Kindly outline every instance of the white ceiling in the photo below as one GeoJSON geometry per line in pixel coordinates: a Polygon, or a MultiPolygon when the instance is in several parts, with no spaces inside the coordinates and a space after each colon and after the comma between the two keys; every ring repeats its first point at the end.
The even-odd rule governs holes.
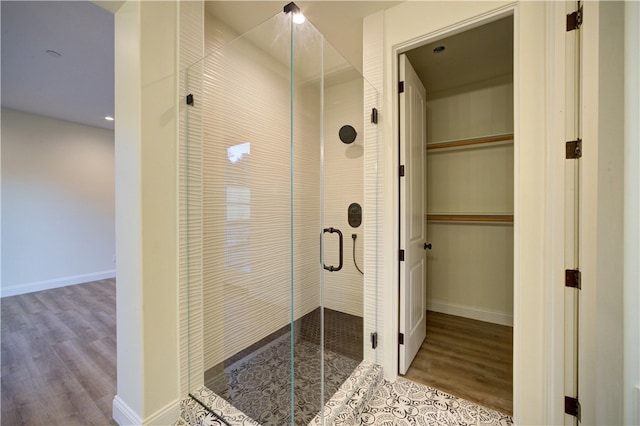
{"type": "MultiPolygon", "coordinates": [[[[99,127],[113,129],[114,123],[104,120],[104,116],[114,114],[114,56],[113,12],[122,1],[95,1],[102,6],[107,5],[108,11],[89,1],[2,1],[1,5],[2,106],[28,112],[99,127]],[[62,57],[54,57],[46,53],[48,49],[61,53],[62,57]]],[[[368,15],[400,3],[399,1],[297,1],[298,5],[307,17],[357,70],[362,71],[362,18],[368,15]]],[[[239,33],[244,33],[282,11],[285,1],[206,1],[207,12],[216,15],[239,33]]]]}
{"type": "MultiPolygon", "coordinates": [[[[104,116],[113,114],[114,102],[113,73],[113,14],[88,1],[1,1],[2,106],[61,119],[106,128],[113,128],[113,122],[104,121],[104,116]],[[53,57],[45,52],[49,49],[60,52],[62,57],[53,57]]],[[[424,46],[408,53],[409,58],[431,93],[511,73],[513,61],[513,20],[509,17],[424,46]],[[437,55],[432,52],[437,45],[446,45],[445,53],[437,55]]],[[[296,2],[307,18],[343,56],[361,72],[362,66],[362,17],[393,6],[401,2],[373,1],[300,1],[296,2]]],[[[222,20],[239,33],[244,33],[281,12],[285,1],[207,1],[206,11],[222,20]]]]}
{"type": "Polygon", "coordinates": [[[114,47],[113,14],[88,1],[1,1],[1,53],[2,67],[1,74],[2,106],[28,112],[99,127],[113,129],[113,123],[103,118],[114,113],[114,47]],[[61,57],[50,56],[46,50],[53,50],[61,53],[61,57]]]}
{"type": "Polygon", "coordinates": [[[513,73],[513,17],[510,16],[437,41],[407,52],[407,56],[425,86],[428,94],[435,93],[513,73]],[[445,50],[441,54],[436,54],[432,51],[439,46],[445,46],[445,50]]]}

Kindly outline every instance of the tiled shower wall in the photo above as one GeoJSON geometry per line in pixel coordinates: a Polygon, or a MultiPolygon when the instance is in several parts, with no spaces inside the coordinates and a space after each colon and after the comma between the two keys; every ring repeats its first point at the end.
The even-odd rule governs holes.
{"type": "Polygon", "coordinates": [[[279,62],[253,44],[250,37],[237,39],[219,50],[220,40],[228,39],[229,30],[221,23],[211,19],[206,22],[208,56],[204,63],[203,190],[203,271],[204,367],[210,368],[290,322],[290,305],[291,259],[294,265],[293,277],[295,318],[299,318],[317,307],[319,302],[319,248],[317,231],[319,227],[319,145],[313,141],[319,141],[319,92],[312,86],[297,94],[296,100],[305,99],[304,112],[296,115],[294,122],[294,140],[310,142],[294,144],[294,213],[290,215],[290,81],[288,64],[279,62]],[[293,219],[294,259],[290,258],[291,224],[293,219]]]}
{"type": "MultiPolygon", "coordinates": [[[[181,114],[180,220],[181,286],[181,324],[183,392],[202,385],[203,371],[287,323],[289,319],[289,261],[280,260],[289,253],[289,87],[288,67],[271,59],[250,43],[245,43],[236,55],[226,55],[239,66],[233,75],[223,75],[211,64],[221,59],[220,47],[237,36],[222,24],[207,16],[205,29],[198,29],[198,21],[205,14],[201,3],[187,2],[181,17],[181,65],[194,64],[188,70],[182,69],[184,90],[196,94],[196,102],[181,114]],[[243,188],[249,188],[252,205],[248,234],[239,235],[238,261],[226,257],[232,238],[223,231],[232,212],[242,220],[247,193],[243,188]],[[251,142],[250,154],[237,163],[231,163],[229,147],[251,142]],[[224,108],[214,102],[203,102],[214,89],[228,100],[224,108]],[[242,260],[242,250],[250,252],[256,263],[248,271],[242,260]],[[206,39],[207,60],[198,62],[202,48],[198,37],[206,39]],[[215,114],[223,119],[218,127],[205,118],[215,114]],[[235,207],[224,206],[230,200],[236,200],[235,207]],[[220,273],[221,267],[227,265],[227,273],[220,273]],[[260,105],[258,98],[269,100],[260,105]],[[283,220],[268,221],[275,216],[283,220]],[[229,192],[225,186],[236,187],[229,192]]],[[[370,122],[370,109],[360,110],[360,100],[363,93],[367,104],[375,105],[379,99],[375,91],[360,82],[334,88],[336,101],[340,90],[348,91],[351,105],[326,111],[325,129],[303,127],[300,110],[296,114],[295,139],[317,141],[322,130],[331,148],[327,148],[326,191],[338,187],[341,200],[327,208],[325,226],[335,226],[334,221],[346,221],[346,208],[352,201],[363,205],[364,221],[358,230],[339,224],[345,235],[345,274],[334,273],[333,289],[326,299],[328,307],[365,316],[365,336],[381,327],[382,318],[378,314],[380,293],[376,290],[382,271],[375,265],[380,264],[381,218],[374,210],[383,206],[376,175],[381,168],[382,153],[376,144],[379,128],[370,122]],[[352,124],[358,132],[356,143],[348,147],[337,140],[337,129],[344,124],[352,124]],[[364,287],[351,257],[352,231],[358,234],[356,256],[359,266],[365,270],[364,287]],[[356,177],[348,187],[340,187],[346,166],[356,177]],[[358,157],[357,145],[363,146],[363,155],[358,157]]],[[[319,305],[319,227],[319,145],[296,146],[295,155],[294,270],[295,317],[299,318],[319,305]]],[[[304,113],[319,119],[310,122],[320,124],[320,86],[311,82],[298,90],[307,103],[296,102],[304,113]]],[[[365,352],[365,358],[376,362],[380,348],[365,352]]],[[[325,102],[331,103],[331,89],[327,89],[325,102]]]]}
{"type": "MultiPolygon", "coordinates": [[[[362,113],[363,85],[361,79],[353,79],[342,83],[334,84],[325,80],[326,85],[324,103],[324,130],[325,172],[324,183],[325,216],[324,227],[331,226],[339,228],[344,234],[344,261],[343,270],[336,272],[324,271],[325,295],[325,307],[361,317],[363,313],[363,277],[353,264],[353,244],[352,233],[357,235],[355,243],[356,251],[355,256],[360,270],[364,268],[363,255],[364,233],[364,223],[358,227],[351,227],[348,221],[347,210],[350,204],[355,202],[364,206],[363,177],[364,133],[362,113]],[[339,129],[344,125],[352,125],[357,133],[356,141],[348,145],[341,142],[338,135],[339,129]]],[[[337,243],[333,237],[325,238],[325,263],[337,264],[338,252],[337,243]]]]}

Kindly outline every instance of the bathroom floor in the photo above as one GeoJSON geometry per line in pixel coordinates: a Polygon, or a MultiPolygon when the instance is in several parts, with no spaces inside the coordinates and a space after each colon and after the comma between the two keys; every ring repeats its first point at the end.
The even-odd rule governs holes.
{"type": "Polygon", "coordinates": [[[419,426],[428,425],[467,426],[513,426],[512,418],[507,415],[421,384],[400,378],[396,382],[383,381],[383,382],[365,408],[360,418],[360,425],[419,426]]]}
{"type": "Polygon", "coordinates": [[[436,312],[427,311],[427,336],[413,362],[404,377],[415,382],[430,386],[483,406],[512,415],[512,406],[513,382],[512,378],[513,328],[509,327],[436,312]]]}
{"type": "MultiPolygon", "coordinates": [[[[353,422],[339,424],[347,426],[377,425],[382,426],[513,426],[513,419],[507,415],[421,384],[400,378],[395,383],[384,380],[364,407],[361,415],[353,422]]],[[[222,415],[230,425],[262,426],[261,424],[249,419],[242,413],[205,387],[195,394],[218,414],[222,415]]],[[[225,426],[224,422],[216,418],[192,400],[188,400],[187,404],[192,413],[185,414],[173,426],[225,426]]],[[[272,419],[262,425],[275,424],[272,419]]],[[[306,424],[301,418],[296,424],[306,424]]],[[[289,424],[285,419],[279,425],[289,424]]]]}

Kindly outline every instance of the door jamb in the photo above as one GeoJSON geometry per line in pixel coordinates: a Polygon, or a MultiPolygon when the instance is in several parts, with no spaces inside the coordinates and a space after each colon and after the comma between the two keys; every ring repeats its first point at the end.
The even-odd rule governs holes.
{"type": "MultiPolygon", "coordinates": [[[[392,79],[394,88],[398,88],[399,74],[399,58],[400,54],[432,42],[475,28],[508,16],[514,16],[514,24],[513,35],[515,40],[518,33],[518,5],[513,3],[491,11],[423,35],[423,36],[401,43],[392,46],[392,79]]],[[[400,305],[399,285],[400,273],[399,262],[393,262],[394,270],[391,275],[398,280],[394,287],[392,304],[393,308],[390,318],[393,322],[390,326],[393,336],[398,336],[399,327],[400,305]]],[[[397,172],[400,161],[399,149],[400,113],[397,98],[393,97],[394,101],[391,106],[393,117],[392,123],[393,131],[393,156],[392,161],[397,172]]],[[[398,173],[393,173],[393,187],[398,189],[398,196],[393,198],[393,216],[398,222],[393,224],[395,232],[399,232],[400,208],[399,177],[398,173]]],[[[399,348],[396,340],[393,357],[395,364],[392,375],[384,374],[388,378],[394,378],[398,376],[399,362],[399,348]]],[[[518,74],[518,45],[514,42],[514,84],[518,74]]],[[[518,151],[517,146],[514,152],[514,178],[518,177],[518,151]]],[[[392,241],[396,246],[394,252],[398,253],[400,249],[400,234],[392,241]]],[[[515,323],[516,317],[514,314],[514,347],[513,358],[515,363],[516,354],[515,337],[516,331],[515,323]]],[[[514,274],[518,263],[517,252],[517,247],[514,246],[514,274]]],[[[514,275],[514,300],[517,293],[518,281],[514,275]]],[[[514,382],[514,416],[516,404],[515,398],[516,392],[516,386],[521,384],[514,382]]],[[[517,128],[514,128],[514,145],[518,142],[517,128]]],[[[517,92],[514,92],[514,110],[518,104],[517,92]]],[[[514,228],[514,239],[516,233],[514,228]]],[[[514,222],[514,227],[518,225],[514,222]]]]}

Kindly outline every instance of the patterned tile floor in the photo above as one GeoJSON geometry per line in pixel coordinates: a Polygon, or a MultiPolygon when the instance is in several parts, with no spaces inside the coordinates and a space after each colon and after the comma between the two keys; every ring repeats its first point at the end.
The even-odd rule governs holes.
{"type": "Polygon", "coordinates": [[[425,426],[429,425],[456,426],[510,426],[514,423],[509,416],[456,397],[443,392],[405,379],[400,378],[395,382],[384,381],[366,407],[360,419],[360,425],[401,426],[425,426]]]}
{"type": "MultiPolygon", "coordinates": [[[[226,368],[217,384],[209,383],[208,387],[238,409],[261,424],[279,426],[290,424],[291,401],[290,396],[290,338],[285,335],[265,347],[253,356],[226,368]]],[[[294,391],[295,425],[307,425],[321,409],[320,388],[320,357],[319,346],[304,340],[295,343],[294,359],[295,373],[294,391]]],[[[329,400],[360,362],[325,349],[325,402],[329,400]]]]}
{"type": "MultiPolygon", "coordinates": [[[[347,423],[351,426],[373,425],[379,426],[512,426],[513,422],[510,416],[486,408],[429,387],[402,378],[395,382],[383,381],[369,402],[358,420],[347,423]]],[[[231,426],[259,426],[255,421],[241,413],[207,388],[202,388],[196,395],[225,418],[231,426]]],[[[176,422],[173,426],[224,426],[223,422],[217,420],[192,400],[187,400],[187,405],[191,406],[189,415],[181,414],[183,419],[176,422]]],[[[261,425],[275,424],[285,426],[290,424],[290,418],[285,414],[280,420],[270,419],[261,425]]],[[[296,419],[296,425],[306,424],[303,419],[296,419]]],[[[242,401],[247,404],[251,401],[242,401]]]]}

